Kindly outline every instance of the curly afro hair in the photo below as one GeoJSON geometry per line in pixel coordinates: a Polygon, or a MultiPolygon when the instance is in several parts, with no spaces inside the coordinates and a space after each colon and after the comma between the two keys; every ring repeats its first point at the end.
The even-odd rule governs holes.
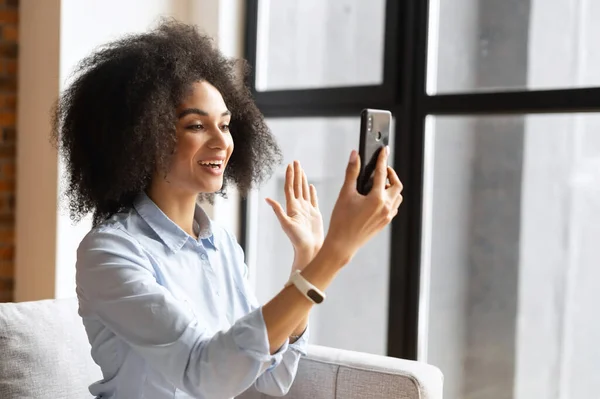
{"type": "Polygon", "coordinates": [[[75,70],[71,84],[60,96],[53,111],[53,126],[52,137],[65,161],[67,184],[65,188],[71,217],[75,222],[92,212],[94,226],[114,214],[130,208],[136,196],[147,188],[155,171],[167,169],[176,141],[176,109],[196,81],[207,81],[218,89],[232,114],[230,130],[236,148],[231,157],[226,171],[223,189],[219,193],[224,196],[227,183],[234,183],[242,195],[269,177],[281,159],[281,153],[247,87],[244,83],[249,71],[244,61],[228,59],[215,48],[211,38],[199,32],[196,27],[171,20],[163,20],[156,28],[147,33],[131,35],[105,45],[83,60],[75,70]]]}

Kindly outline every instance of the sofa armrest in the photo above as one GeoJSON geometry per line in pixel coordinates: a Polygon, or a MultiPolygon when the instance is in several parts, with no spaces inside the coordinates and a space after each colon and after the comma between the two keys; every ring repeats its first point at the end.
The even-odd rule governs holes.
{"type": "MultiPolygon", "coordinates": [[[[293,399],[335,399],[339,398],[350,399],[357,399],[361,398],[378,399],[403,398],[409,399],[442,399],[443,375],[439,369],[425,363],[313,345],[309,345],[308,356],[301,359],[297,376],[289,392],[285,397],[293,399]]],[[[253,387],[237,398],[242,399],[264,399],[270,397],[255,391],[253,387]]]]}

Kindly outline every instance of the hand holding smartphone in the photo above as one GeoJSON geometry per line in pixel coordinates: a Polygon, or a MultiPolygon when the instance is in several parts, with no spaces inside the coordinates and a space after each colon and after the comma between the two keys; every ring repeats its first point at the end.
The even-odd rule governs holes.
{"type": "Polygon", "coordinates": [[[368,194],[373,185],[373,177],[379,153],[389,144],[390,129],[391,123],[391,112],[386,110],[368,109],[364,109],[361,113],[361,126],[360,131],[359,154],[361,162],[361,170],[357,182],[357,189],[360,194],[364,195],[368,194]]]}

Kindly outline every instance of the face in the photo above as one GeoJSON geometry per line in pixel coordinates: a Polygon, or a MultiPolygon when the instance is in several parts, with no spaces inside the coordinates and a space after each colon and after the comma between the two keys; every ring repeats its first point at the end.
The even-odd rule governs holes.
{"type": "Polygon", "coordinates": [[[201,193],[213,193],[220,190],[223,184],[223,173],[233,151],[233,141],[229,129],[231,115],[219,91],[208,82],[198,82],[193,84],[192,90],[176,110],[177,119],[177,141],[170,168],[166,178],[170,185],[182,191],[196,194],[201,193]]]}

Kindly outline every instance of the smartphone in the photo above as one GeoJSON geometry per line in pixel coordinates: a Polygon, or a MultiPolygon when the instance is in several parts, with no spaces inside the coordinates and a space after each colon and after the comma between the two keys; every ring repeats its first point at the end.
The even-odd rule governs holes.
{"type": "Polygon", "coordinates": [[[357,181],[357,191],[363,195],[368,194],[373,185],[373,178],[379,153],[389,144],[390,129],[392,116],[390,111],[374,109],[364,109],[361,113],[359,152],[361,163],[361,171],[357,181]]]}

